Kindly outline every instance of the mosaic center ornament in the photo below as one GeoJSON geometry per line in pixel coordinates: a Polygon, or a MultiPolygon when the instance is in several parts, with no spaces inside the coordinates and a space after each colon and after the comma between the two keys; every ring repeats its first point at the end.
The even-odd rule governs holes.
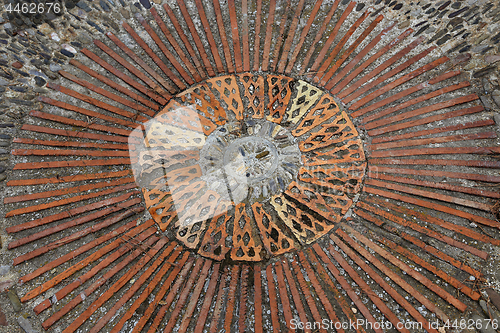
{"type": "Polygon", "coordinates": [[[290,134],[288,130],[273,122],[262,120],[247,119],[241,122],[229,123],[210,134],[200,154],[200,160],[204,176],[210,189],[214,190],[226,200],[231,200],[235,203],[244,202],[251,203],[268,199],[272,195],[285,191],[290,182],[297,179],[298,166],[301,165],[300,152],[296,139],[290,134]]]}
{"type": "Polygon", "coordinates": [[[360,191],[366,165],[362,143],[352,122],[330,95],[303,81],[284,76],[244,73],[213,78],[179,94],[153,119],[133,132],[129,140],[131,158],[136,182],[142,187],[147,207],[156,223],[167,236],[176,238],[186,246],[203,256],[218,260],[228,259],[234,261],[262,261],[311,243],[327,233],[341,220],[356,199],[356,194],[360,191]]]}

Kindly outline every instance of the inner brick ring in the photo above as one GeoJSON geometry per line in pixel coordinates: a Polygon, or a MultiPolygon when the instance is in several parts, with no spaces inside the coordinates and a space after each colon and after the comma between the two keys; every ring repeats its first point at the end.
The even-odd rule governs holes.
{"type": "Polygon", "coordinates": [[[245,261],[261,261],[310,244],[329,232],[344,216],[355,201],[359,192],[366,165],[362,142],[348,115],[342,111],[331,95],[303,81],[277,75],[256,75],[248,73],[213,78],[178,95],[152,120],[138,130],[136,137],[143,135],[144,142],[131,151],[135,176],[142,187],[147,207],[156,223],[167,236],[179,240],[187,247],[206,257],[218,260],[245,261]]]}

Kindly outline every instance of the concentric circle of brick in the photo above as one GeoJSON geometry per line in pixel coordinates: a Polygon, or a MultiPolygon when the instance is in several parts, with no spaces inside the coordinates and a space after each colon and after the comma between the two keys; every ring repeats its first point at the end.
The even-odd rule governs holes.
{"type": "Polygon", "coordinates": [[[180,0],[159,6],[143,1],[149,9],[124,20],[120,31],[106,32],[76,54],[59,73],[61,77],[46,84],[50,92],[37,97],[42,106],[30,112],[13,142],[14,170],[7,183],[9,195],[4,201],[15,268],[22,275],[16,287],[24,306],[33,309],[43,328],[50,332],[256,332],[315,331],[314,323],[329,323],[318,331],[359,332],[440,332],[452,320],[477,319],[478,302],[499,287],[489,267],[495,267],[500,244],[498,132],[491,113],[486,111],[461,68],[467,57],[448,58],[413,28],[396,23],[397,9],[376,9],[351,1],[304,1],[270,2],[180,0]],[[400,325],[406,322],[422,324],[414,329],[400,325]],[[348,323],[362,323],[353,329],[348,323]]]}
{"type": "Polygon", "coordinates": [[[332,96],[303,81],[284,76],[245,73],[238,75],[216,77],[185,91],[170,101],[158,115],[137,129],[137,137],[144,133],[140,144],[131,144],[130,150],[135,176],[143,190],[147,208],[162,231],[171,234],[188,248],[196,250],[200,255],[217,260],[229,259],[233,261],[260,261],[310,244],[327,233],[338,224],[353,203],[353,199],[359,191],[366,166],[361,140],[348,115],[342,112],[332,96]]]}

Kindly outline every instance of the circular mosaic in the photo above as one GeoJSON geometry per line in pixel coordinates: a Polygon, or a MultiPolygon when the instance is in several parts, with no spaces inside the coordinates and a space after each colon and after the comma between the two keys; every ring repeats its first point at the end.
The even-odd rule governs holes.
{"type": "Polygon", "coordinates": [[[330,231],[347,212],[360,189],[366,166],[362,143],[354,126],[346,113],[341,110],[331,95],[303,81],[284,76],[244,74],[213,78],[179,94],[152,120],[134,131],[130,138],[133,167],[137,183],[142,186],[147,208],[162,231],[204,256],[218,260],[228,259],[234,261],[261,261],[311,243],[330,231]]]}

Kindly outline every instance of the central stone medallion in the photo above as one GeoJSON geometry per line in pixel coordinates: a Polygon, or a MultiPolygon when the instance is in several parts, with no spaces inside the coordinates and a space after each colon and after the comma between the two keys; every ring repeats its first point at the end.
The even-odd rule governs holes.
{"type": "Polygon", "coordinates": [[[132,132],[129,142],[131,159],[136,182],[142,187],[146,205],[152,217],[165,235],[176,239],[199,254],[216,260],[247,261],[261,261],[311,244],[334,228],[355,202],[360,189],[366,166],[362,142],[348,115],[340,109],[332,96],[303,81],[279,75],[259,75],[245,73],[212,78],[174,97],[157,116],[132,132]]]}
{"type": "Polygon", "coordinates": [[[238,139],[234,141],[228,146],[223,158],[226,171],[227,174],[236,180],[245,183],[254,184],[266,179],[270,178],[275,171],[277,167],[279,157],[278,152],[274,144],[269,140],[258,137],[251,136],[238,139]]]}
{"type": "Polygon", "coordinates": [[[245,202],[250,203],[266,200],[271,196],[285,191],[289,184],[297,178],[298,169],[301,164],[299,147],[296,140],[287,129],[275,123],[265,120],[249,119],[241,122],[227,123],[209,135],[200,153],[200,163],[203,173],[202,179],[205,179],[210,188],[219,194],[226,200],[230,200],[235,203],[245,202]],[[221,170],[224,171],[221,178],[221,170]]]}

